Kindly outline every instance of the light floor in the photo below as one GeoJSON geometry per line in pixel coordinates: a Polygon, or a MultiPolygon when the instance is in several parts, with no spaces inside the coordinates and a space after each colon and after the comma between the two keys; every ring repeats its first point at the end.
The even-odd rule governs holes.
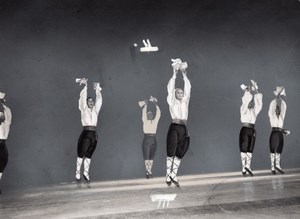
{"type": "Polygon", "coordinates": [[[270,170],[255,171],[255,177],[243,177],[240,172],[179,176],[181,188],[167,187],[164,176],[148,180],[143,179],[97,182],[93,182],[89,185],[82,183],[70,183],[40,188],[15,191],[3,191],[0,197],[0,218],[100,218],[218,218],[300,218],[300,169],[288,169],[284,175],[271,175],[270,170]]]}

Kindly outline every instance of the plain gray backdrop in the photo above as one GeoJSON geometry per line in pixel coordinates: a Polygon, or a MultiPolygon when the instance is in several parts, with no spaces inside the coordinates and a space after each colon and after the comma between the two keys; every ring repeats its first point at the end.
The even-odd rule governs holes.
{"type": "MultiPolygon", "coordinates": [[[[282,158],[282,168],[300,167],[299,122],[300,103],[299,99],[300,83],[300,4],[297,0],[257,1],[244,0],[226,1],[209,0],[201,1],[108,1],[51,0],[39,1],[16,1],[0,0],[0,91],[6,93],[7,104],[12,110],[13,120],[7,145],[9,152],[9,161],[1,182],[2,187],[11,188],[33,187],[74,181],[77,151],[77,141],[82,129],[78,107],[79,94],[81,89],[75,82],[76,77],[87,77],[90,83],[99,81],[103,89],[103,104],[98,121],[98,146],[92,158],[90,173],[92,181],[144,178],[145,174],[141,145],[143,137],[141,115],[138,102],[152,95],[157,97],[162,113],[157,135],[158,147],[154,163],[153,172],[155,177],[165,175],[166,135],[171,119],[166,101],[168,80],[172,75],[171,58],[180,58],[189,64],[188,73],[192,86],[188,125],[191,138],[190,148],[183,160],[178,175],[234,171],[241,171],[238,140],[241,125],[239,111],[242,93],[240,83],[250,84],[250,79],[256,80],[263,95],[263,108],[256,122],[257,139],[252,162],[252,170],[270,169],[269,148],[270,123],[267,113],[270,101],[274,98],[273,92],[278,84],[285,86],[287,94],[286,101],[288,107],[284,126],[293,132],[291,136],[286,137],[282,158]],[[154,53],[141,53],[137,50],[142,46],[142,39],[148,39],[160,49],[154,53]],[[138,44],[137,48],[132,47],[134,43],[138,44]]],[[[182,86],[182,79],[180,75],[177,86],[182,86]]],[[[91,85],[88,94],[95,96],[91,85]]]]}

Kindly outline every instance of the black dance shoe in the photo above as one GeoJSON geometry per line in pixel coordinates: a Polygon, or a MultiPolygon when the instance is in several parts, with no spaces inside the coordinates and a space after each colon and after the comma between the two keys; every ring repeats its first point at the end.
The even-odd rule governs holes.
{"type": "Polygon", "coordinates": [[[169,186],[171,186],[172,181],[171,183],[171,181],[166,181],[166,184],[169,186]]]}
{"type": "Polygon", "coordinates": [[[275,170],[271,170],[271,173],[274,175],[276,175],[276,171],[275,170]]]}
{"type": "Polygon", "coordinates": [[[90,183],[90,181],[83,173],[83,177],[88,185],[90,183]]]}
{"type": "Polygon", "coordinates": [[[285,173],[281,168],[275,167],[276,170],[282,174],[286,174],[285,173]]]}
{"type": "Polygon", "coordinates": [[[248,168],[246,166],[245,169],[250,175],[250,176],[254,176],[253,172],[248,168]]]}
{"type": "Polygon", "coordinates": [[[180,187],[179,183],[176,181],[171,177],[170,176],[171,181],[175,184],[176,187],[180,187]]]}
{"type": "Polygon", "coordinates": [[[246,176],[246,171],[242,171],[242,175],[245,176],[246,176]]]}

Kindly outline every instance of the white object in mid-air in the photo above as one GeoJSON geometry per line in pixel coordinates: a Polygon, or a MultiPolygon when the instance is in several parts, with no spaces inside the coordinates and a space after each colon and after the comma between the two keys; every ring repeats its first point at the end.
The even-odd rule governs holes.
{"type": "Polygon", "coordinates": [[[154,46],[152,46],[149,40],[150,39],[147,39],[147,43],[144,39],[143,42],[145,47],[141,47],[140,50],[140,52],[153,52],[158,51],[158,47],[154,46]]]}

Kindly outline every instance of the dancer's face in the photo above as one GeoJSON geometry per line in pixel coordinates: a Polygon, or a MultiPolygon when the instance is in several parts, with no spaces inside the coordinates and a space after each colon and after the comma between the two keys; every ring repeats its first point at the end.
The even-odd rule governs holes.
{"type": "Polygon", "coordinates": [[[94,100],[92,98],[88,98],[87,100],[87,104],[89,108],[93,108],[94,104],[94,100]]]}
{"type": "Polygon", "coordinates": [[[181,100],[183,99],[184,93],[182,89],[178,89],[175,91],[175,95],[176,99],[181,100]]]}

